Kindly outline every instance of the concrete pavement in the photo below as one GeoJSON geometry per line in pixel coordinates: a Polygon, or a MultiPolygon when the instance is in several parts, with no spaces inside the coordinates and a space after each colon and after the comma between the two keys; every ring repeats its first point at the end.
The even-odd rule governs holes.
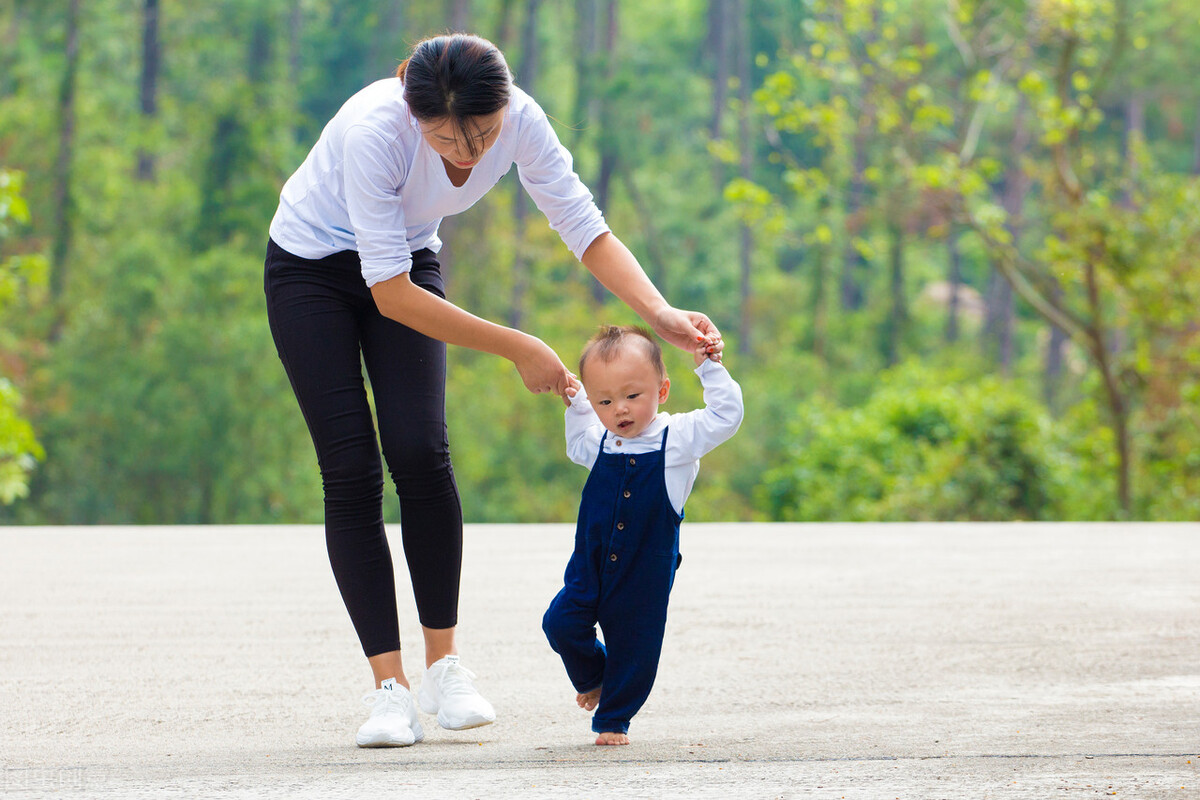
{"type": "MultiPolygon", "coordinates": [[[[1200,524],[982,524],[792,525],[684,523],[683,549],[658,682],[623,748],[594,748],[586,714],[573,706],[573,690],[539,630],[541,613],[557,589],[571,544],[572,525],[468,525],[459,639],[463,658],[498,711],[497,724],[463,733],[444,732],[425,716],[427,740],[411,749],[361,750],[352,745],[371,678],[329,573],[320,528],[311,526],[0,528],[0,794],[18,797],[437,797],[972,798],[1200,798],[1200,524]]],[[[392,533],[408,678],[418,682],[424,656],[396,529],[392,533]]]]}

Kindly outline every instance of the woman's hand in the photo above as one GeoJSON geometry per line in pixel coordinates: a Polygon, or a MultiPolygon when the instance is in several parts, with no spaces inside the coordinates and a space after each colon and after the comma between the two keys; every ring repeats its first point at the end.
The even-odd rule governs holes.
{"type": "Polygon", "coordinates": [[[534,336],[528,336],[522,350],[513,360],[525,386],[531,393],[554,393],[567,401],[567,388],[578,388],[579,382],[575,375],[569,371],[550,347],[534,336]]]}
{"type": "Polygon", "coordinates": [[[699,312],[686,311],[669,307],[658,314],[653,323],[655,332],[667,342],[690,353],[696,353],[698,347],[703,347],[708,355],[715,356],[714,360],[719,360],[719,354],[723,349],[724,343],[719,331],[707,316],[699,312]]]}
{"type": "Polygon", "coordinates": [[[371,289],[376,304],[382,314],[428,336],[453,344],[505,357],[514,363],[526,387],[533,393],[555,393],[568,402],[567,388],[579,388],[579,381],[562,363],[552,349],[539,339],[520,331],[483,320],[412,283],[408,272],[394,278],[377,283],[371,289]]]}
{"type": "Polygon", "coordinates": [[[602,284],[616,295],[655,330],[665,341],[689,353],[694,353],[698,345],[705,346],[708,355],[717,360],[723,347],[723,340],[715,325],[703,313],[679,310],[668,305],[628,248],[610,231],[597,236],[581,257],[584,265],[602,284]]]}

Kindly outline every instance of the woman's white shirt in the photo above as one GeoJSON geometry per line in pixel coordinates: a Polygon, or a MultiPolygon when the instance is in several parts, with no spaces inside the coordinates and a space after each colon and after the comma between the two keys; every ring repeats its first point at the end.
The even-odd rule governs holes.
{"type": "Polygon", "coordinates": [[[436,252],[442,247],[437,232],[442,218],[460,213],[473,205],[516,164],[522,185],[577,259],[597,237],[609,230],[589,191],[574,171],[571,154],[559,141],[541,107],[527,94],[514,85],[499,138],[475,165],[463,186],[452,185],[440,156],[423,140],[417,120],[411,115],[404,100],[402,80],[394,78],[374,82],[350,98],[327,125],[300,168],[286,182],[269,232],[273,240],[288,252],[315,260],[343,250],[357,250],[368,287],[411,270],[411,253],[426,247],[436,252]]]}

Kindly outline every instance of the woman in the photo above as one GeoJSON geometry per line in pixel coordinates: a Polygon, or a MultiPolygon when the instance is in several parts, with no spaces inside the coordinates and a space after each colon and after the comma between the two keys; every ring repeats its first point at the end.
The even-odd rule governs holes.
{"type": "Polygon", "coordinates": [[[417,44],[394,78],[376,82],[352,96],[330,122],[298,171],[286,183],[271,227],[264,275],[269,321],[277,349],[313,438],[323,481],[327,548],[334,576],[375,678],[376,690],[363,698],[373,710],[356,737],[359,746],[406,746],[424,737],[401,661],[392,559],[383,527],[381,446],[400,499],[402,539],[425,643],[426,668],[416,701],[445,728],[459,730],[492,723],[495,711],[471,683],[474,676],[459,663],[455,638],[462,544],[462,511],[450,461],[444,407],[446,342],[509,358],[529,391],[561,395],[578,382],[549,346],[534,336],[485,321],[446,301],[437,258],[440,219],[471,207],[516,163],[522,184],[584,266],[668,341],[690,352],[705,339],[719,352],[721,336],[705,315],[671,308],[625,246],[611,233],[539,106],[514,84],[501,51],[480,37],[459,34],[430,38],[417,44]],[[360,353],[374,393],[379,444],[361,373],[360,353]]]}

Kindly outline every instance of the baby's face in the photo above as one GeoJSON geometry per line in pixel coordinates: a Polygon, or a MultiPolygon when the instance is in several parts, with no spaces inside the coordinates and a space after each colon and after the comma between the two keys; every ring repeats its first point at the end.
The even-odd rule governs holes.
{"type": "Polygon", "coordinates": [[[648,358],[637,348],[623,348],[612,361],[606,362],[598,357],[589,358],[585,366],[586,375],[582,376],[588,399],[604,427],[613,434],[622,437],[635,437],[644,431],[655,419],[660,404],[666,401],[669,391],[669,379],[660,377],[648,358]]]}

